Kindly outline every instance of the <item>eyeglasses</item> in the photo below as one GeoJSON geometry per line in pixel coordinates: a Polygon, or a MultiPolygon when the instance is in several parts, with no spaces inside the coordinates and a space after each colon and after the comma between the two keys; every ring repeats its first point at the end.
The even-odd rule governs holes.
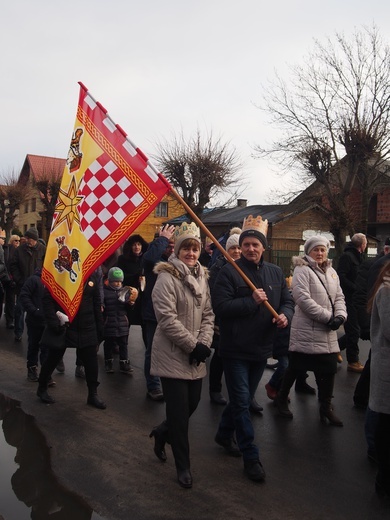
{"type": "Polygon", "coordinates": [[[6,240],[6,237],[0,236],[0,239],[5,240],[6,240]]]}
{"type": "Polygon", "coordinates": [[[13,242],[20,242],[20,239],[14,239],[13,242]]]}

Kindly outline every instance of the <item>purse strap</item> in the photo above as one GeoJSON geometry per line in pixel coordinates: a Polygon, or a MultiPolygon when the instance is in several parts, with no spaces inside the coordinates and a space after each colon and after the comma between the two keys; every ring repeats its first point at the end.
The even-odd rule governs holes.
{"type": "Polygon", "coordinates": [[[324,288],[326,292],[330,302],[331,304],[333,317],[335,313],[335,310],[333,302],[329,293],[324,283],[315,270],[311,265],[308,265],[308,266],[314,273],[317,277],[320,282],[324,288]]]}

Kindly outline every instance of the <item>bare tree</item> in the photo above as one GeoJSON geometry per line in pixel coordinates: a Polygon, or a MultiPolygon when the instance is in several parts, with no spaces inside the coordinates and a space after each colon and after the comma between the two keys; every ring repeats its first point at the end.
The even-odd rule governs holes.
{"type": "Polygon", "coordinates": [[[171,142],[166,141],[157,144],[158,152],[155,157],[157,163],[162,172],[180,194],[184,200],[199,217],[205,207],[212,199],[221,200],[221,195],[230,196],[229,201],[224,200],[227,205],[233,198],[237,198],[244,187],[242,176],[238,176],[241,165],[234,149],[230,149],[228,144],[222,142],[220,138],[214,140],[212,132],[203,140],[198,129],[195,136],[186,141],[182,133],[171,142]]]}
{"type": "Polygon", "coordinates": [[[271,156],[281,164],[285,171],[295,171],[306,186],[316,181],[317,190],[308,190],[300,197],[305,204],[316,202],[329,215],[330,231],[334,234],[337,249],[341,250],[347,233],[352,234],[357,231],[367,232],[368,208],[370,200],[381,184],[389,182],[390,98],[390,47],[381,39],[377,27],[356,31],[349,41],[344,35],[337,33],[333,42],[329,37],[324,45],[315,39],[314,48],[303,65],[291,68],[291,77],[287,82],[277,75],[265,92],[261,109],[267,112],[272,120],[282,131],[282,137],[267,147],[258,145],[256,150],[260,156],[271,156]],[[350,206],[350,193],[357,188],[361,194],[359,208],[350,206]]]}
{"type": "Polygon", "coordinates": [[[60,188],[62,176],[62,170],[60,171],[49,171],[40,176],[40,180],[33,180],[33,185],[39,192],[41,201],[44,209],[39,213],[42,221],[42,238],[47,241],[49,236],[56,204],[60,188]]]}
{"type": "Polygon", "coordinates": [[[0,227],[5,230],[8,236],[10,235],[12,230],[15,226],[15,220],[19,213],[19,207],[30,197],[30,190],[18,183],[18,176],[14,171],[9,174],[3,174],[0,180],[1,185],[0,188],[0,227]]]}

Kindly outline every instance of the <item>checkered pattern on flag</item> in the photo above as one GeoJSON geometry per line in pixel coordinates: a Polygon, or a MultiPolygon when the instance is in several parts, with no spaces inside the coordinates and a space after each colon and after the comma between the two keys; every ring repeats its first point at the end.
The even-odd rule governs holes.
{"type": "Polygon", "coordinates": [[[125,133],[109,116],[107,112],[90,94],[80,82],[80,93],[76,120],[55,211],[42,274],[42,278],[53,296],[64,309],[72,321],[78,309],[84,284],[92,272],[123,243],[157,205],[163,197],[171,188],[168,182],[153,166],[144,154],[130,141],[125,133]]]}
{"type": "Polygon", "coordinates": [[[133,213],[144,199],[131,183],[116,166],[107,154],[103,154],[88,168],[81,183],[79,192],[83,199],[79,206],[80,222],[84,235],[95,248],[105,239],[120,225],[127,215],[133,213]]]}

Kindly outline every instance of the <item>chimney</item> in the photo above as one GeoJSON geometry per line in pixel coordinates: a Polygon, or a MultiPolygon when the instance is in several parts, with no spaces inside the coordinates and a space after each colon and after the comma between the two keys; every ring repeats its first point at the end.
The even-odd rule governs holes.
{"type": "Polygon", "coordinates": [[[237,207],[247,207],[247,199],[237,199],[237,207]]]}

